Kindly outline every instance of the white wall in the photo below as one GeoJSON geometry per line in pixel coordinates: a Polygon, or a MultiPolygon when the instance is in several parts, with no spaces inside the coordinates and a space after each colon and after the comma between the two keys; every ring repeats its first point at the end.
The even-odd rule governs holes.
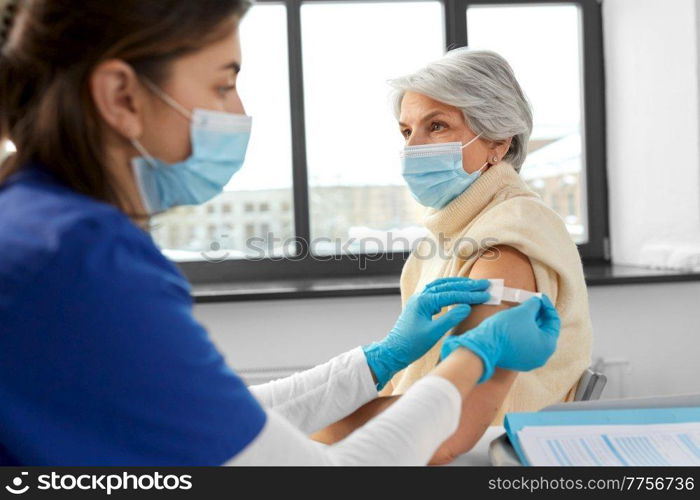
{"type": "MultiPolygon", "coordinates": [[[[287,368],[307,367],[320,363],[345,350],[380,338],[391,328],[400,310],[399,296],[315,299],[203,304],[195,306],[195,316],[208,327],[212,338],[226,356],[230,364],[252,383],[289,373],[287,368]],[[278,373],[251,374],[249,369],[280,369],[278,373]]],[[[685,283],[589,287],[589,297],[594,328],[594,358],[600,357],[610,361],[623,360],[629,362],[629,374],[612,366],[608,367],[610,380],[605,397],[636,396],[700,392],[700,282],[685,283]]]]}
{"type": "Polygon", "coordinates": [[[663,264],[665,252],[645,252],[645,245],[667,243],[672,247],[684,242],[700,242],[700,123],[698,27],[699,23],[697,0],[603,0],[603,14],[606,81],[608,164],[612,259],[621,264],[663,264]]]}
{"type": "MultiPolygon", "coordinates": [[[[213,339],[227,356],[232,366],[245,375],[250,375],[251,370],[280,370],[281,374],[286,374],[289,368],[314,366],[347,349],[379,339],[390,330],[401,310],[400,299],[398,295],[370,297],[284,300],[201,304],[195,306],[195,315],[207,327],[213,339]]],[[[249,382],[257,377],[250,376],[249,382]]]]}

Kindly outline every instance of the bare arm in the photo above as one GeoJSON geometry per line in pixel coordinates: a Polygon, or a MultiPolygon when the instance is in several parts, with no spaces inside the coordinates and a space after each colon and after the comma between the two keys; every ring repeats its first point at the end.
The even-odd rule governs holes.
{"type": "MultiPolygon", "coordinates": [[[[432,464],[442,464],[451,462],[457,456],[470,450],[483,435],[503,403],[517,376],[517,372],[497,368],[491,379],[475,387],[463,403],[459,428],[441,447],[431,461],[432,464]]],[[[469,277],[476,279],[483,278],[504,278],[505,286],[532,291],[536,291],[535,277],[528,257],[512,247],[500,245],[497,249],[498,258],[481,258],[472,267],[469,277]]],[[[459,334],[475,327],[486,318],[514,305],[505,303],[498,306],[488,305],[474,306],[471,314],[464,322],[454,329],[455,334],[459,334]]],[[[495,257],[492,253],[488,257],[495,257]]]]}

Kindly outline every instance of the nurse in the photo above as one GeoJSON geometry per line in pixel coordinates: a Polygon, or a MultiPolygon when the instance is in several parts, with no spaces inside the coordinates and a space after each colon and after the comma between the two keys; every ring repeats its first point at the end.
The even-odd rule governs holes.
{"type": "Polygon", "coordinates": [[[72,0],[0,0],[0,140],[10,139],[18,149],[0,168],[0,465],[233,465],[290,464],[378,465],[425,464],[458,426],[462,401],[476,385],[489,379],[497,367],[526,371],[543,365],[556,348],[560,320],[549,300],[536,298],[489,318],[474,329],[445,341],[438,366],[411,388],[396,404],[342,441],[327,447],[306,436],[349,414],[373,398],[393,375],[417,359],[470,313],[471,306],[488,300],[487,281],[447,278],[431,283],[410,299],[393,328],[382,340],[352,349],[315,368],[263,385],[247,387],[227,364],[193,316],[189,284],[175,266],[163,256],[145,230],[151,215],[179,205],[203,203],[219,193],[243,163],[251,125],[235,88],[241,64],[238,25],[249,6],[246,0],[72,0]]]}

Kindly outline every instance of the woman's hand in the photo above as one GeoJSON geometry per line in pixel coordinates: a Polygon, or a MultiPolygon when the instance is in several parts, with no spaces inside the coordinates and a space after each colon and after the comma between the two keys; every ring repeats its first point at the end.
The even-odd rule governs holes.
{"type": "Polygon", "coordinates": [[[477,383],[481,383],[491,378],[496,367],[519,371],[528,371],[544,365],[555,350],[560,328],[560,320],[557,312],[549,299],[543,294],[542,298],[534,297],[518,306],[498,313],[486,319],[476,327],[461,335],[452,336],[444,342],[441,353],[441,359],[446,359],[457,347],[465,347],[480,357],[484,365],[483,374],[477,383]]]}
{"type": "Polygon", "coordinates": [[[363,346],[368,363],[377,380],[378,391],[398,372],[426,353],[439,339],[468,316],[471,311],[470,304],[480,304],[489,300],[490,294],[485,291],[490,285],[489,280],[474,280],[466,278],[450,278],[437,280],[427,285],[422,292],[414,295],[407,301],[405,308],[390,332],[382,341],[363,346]],[[443,307],[458,305],[437,319],[432,319],[443,307]]]}

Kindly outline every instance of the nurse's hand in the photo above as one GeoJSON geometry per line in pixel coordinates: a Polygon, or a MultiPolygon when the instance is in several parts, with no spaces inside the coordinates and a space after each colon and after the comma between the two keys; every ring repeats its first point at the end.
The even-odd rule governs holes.
{"type": "Polygon", "coordinates": [[[543,366],[555,351],[560,328],[560,319],[555,308],[544,294],[542,298],[534,297],[520,305],[500,312],[487,318],[475,328],[460,335],[451,336],[444,342],[441,352],[441,359],[446,358],[451,352],[460,347],[465,347],[481,358],[484,368],[478,384],[488,380],[493,374],[496,367],[519,371],[527,371],[543,366]]]}
{"type": "Polygon", "coordinates": [[[428,284],[423,291],[412,296],[407,302],[394,327],[382,341],[362,346],[369,365],[377,380],[377,389],[381,390],[386,383],[398,372],[422,356],[443,336],[467,317],[471,311],[470,304],[480,304],[489,300],[490,294],[485,291],[490,285],[489,280],[474,280],[466,278],[443,278],[428,284]],[[432,318],[445,307],[457,305],[438,318],[432,318]]]}

